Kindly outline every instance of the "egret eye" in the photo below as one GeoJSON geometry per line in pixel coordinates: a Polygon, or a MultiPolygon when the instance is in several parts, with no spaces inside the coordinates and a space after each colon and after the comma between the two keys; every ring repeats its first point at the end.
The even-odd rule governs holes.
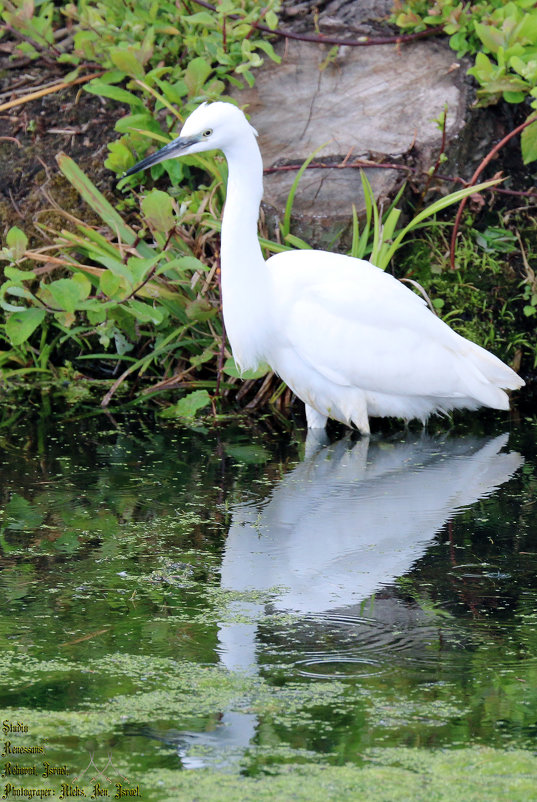
{"type": "Polygon", "coordinates": [[[211,136],[213,132],[213,130],[212,129],[208,129],[204,131],[202,135],[205,138],[207,138],[211,136]]]}

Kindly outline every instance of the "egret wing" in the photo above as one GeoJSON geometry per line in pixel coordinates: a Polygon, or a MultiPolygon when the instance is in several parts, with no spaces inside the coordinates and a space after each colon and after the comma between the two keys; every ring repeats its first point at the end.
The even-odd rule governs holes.
{"type": "Polygon", "coordinates": [[[458,351],[464,351],[466,341],[454,332],[428,309],[422,299],[388,274],[363,261],[317,251],[305,251],[279,255],[274,275],[280,299],[280,333],[303,361],[334,383],[378,392],[450,396],[464,394],[457,368],[458,351]],[[280,256],[294,257],[286,260],[280,256]]]}

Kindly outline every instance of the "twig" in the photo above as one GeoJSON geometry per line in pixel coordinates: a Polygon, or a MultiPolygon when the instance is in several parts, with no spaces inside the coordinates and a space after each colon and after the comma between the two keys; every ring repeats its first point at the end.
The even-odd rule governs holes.
{"type": "Polygon", "coordinates": [[[407,283],[415,287],[424,298],[432,313],[438,316],[438,313],[433,304],[428,294],[420,283],[412,279],[408,278],[401,278],[400,281],[407,283]]]}
{"type": "Polygon", "coordinates": [[[36,100],[46,95],[51,94],[66,88],[86,82],[103,75],[104,71],[100,71],[89,75],[79,77],[69,82],[62,82],[39,90],[4,104],[0,105],[0,112],[31,101],[36,100]]]}
{"type": "MultiPolygon", "coordinates": [[[[402,171],[416,175],[429,175],[428,171],[421,170],[405,165],[395,163],[383,162],[378,162],[363,159],[344,164],[340,162],[336,163],[312,162],[307,166],[307,169],[341,169],[342,167],[360,169],[367,168],[390,169],[402,171]]],[[[537,189],[534,188],[524,191],[511,190],[497,187],[494,187],[490,190],[502,194],[523,197],[537,197],[537,189]]],[[[262,172],[266,175],[278,172],[297,171],[303,164],[295,164],[293,165],[281,165],[267,168],[262,172]]],[[[459,176],[452,176],[436,173],[435,178],[442,181],[459,184],[466,187],[469,183],[459,176]]]]}
{"type": "Polygon", "coordinates": [[[9,187],[8,190],[11,202],[14,209],[19,218],[23,220],[25,219],[25,216],[21,211],[19,207],[14,198],[11,187],[9,187]]]}
{"type": "Polygon", "coordinates": [[[262,404],[263,397],[271,394],[271,385],[274,375],[274,374],[271,370],[266,376],[254,398],[246,404],[245,409],[251,411],[252,411],[262,404]]]}
{"type": "MultiPolygon", "coordinates": [[[[119,303],[124,303],[134,297],[153,277],[158,267],[158,262],[150,270],[146,278],[141,281],[132,291],[129,295],[117,302],[119,303]]],[[[174,232],[174,228],[172,228],[169,233],[166,240],[161,252],[164,253],[167,249],[172,236],[174,232]]]]}
{"type": "Polygon", "coordinates": [[[101,407],[106,408],[109,404],[112,397],[117,389],[127,377],[131,373],[139,366],[135,362],[133,365],[129,366],[113,384],[107,393],[106,393],[101,402],[101,407]]]}
{"type": "Polygon", "coordinates": [[[0,141],[11,141],[17,144],[20,149],[22,146],[21,142],[15,137],[7,136],[0,136],[0,141]]]}
{"type": "MultiPolygon", "coordinates": [[[[393,169],[411,172],[416,171],[405,165],[382,162],[376,162],[372,160],[362,159],[357,159],[352,162],[343,163],[343,162],[334,163],[318,162],[312,162],[308,164],[307,169],[332,169],[372,167],[382,169],[393,169]]],[[[282,165],[266,168],[263,172],[265,175],[278,172],[295,171],[301,169],[302,163],[291,165],[282,165]]]]}
{"type": "Polygon", "coordinates": [[[45,62],[51,65],[56,63],[48,57],[47,53],[50,48],[56,57],[60,55],[55,46],[47,42],[43,45],[10,25],[9,23],[5,23],[5,29],[11,33],[14,36],[24,42],[31,45],[41,56],[45,62]]]}
{"type": "Polygon", "coordinates": [[[220,313],[222,329],[222,334],[221,343],[218,356],[217,365],[217,379],[215,391],[215,396],[219,396],[219,395],[224,363],[226,338],[226,332],[222,309],[221,296],[222,298],[221,287],[221,278],[220,257],[217,258],[217,279],[220,302],[220,313]]]}
{"type": "Polygon", "coordinates": [[[170,389],[182,383],[185,377],[195,370],[196,366],[192,365],[190,367],[170,377],[161,380],[155,384],[142,390],[142,394],[145,395],[153,394],[161,391],[165,389],[170,389]]]}
{"type": "MultiPolygon", "coordinates": [[[[14,97],[18,95],[23,95],[29,91],[29,83],[28,76],[25,76],[25,78],[16,82],[0,94],[0,99],[14,97]]],[[[52,81],[50,81],[39,86],[35,86],[35,79],[34,82],[33,91],[37,91],[39,89],[57,85],[59,80],[58,77],[52,81]]]]}
{"type": "MultiPolygon", "coordinates": [[[[443,33],[443,26],[438,26],[416,33],[378,37],[362,36],[354,40],[347,40],[320,34],[300,34],[278,28],[274,29],[260,23],[253,22],[252,27],[265,33],[279,36],[284,38],[321,44],[341,45],[353,47],[393,44],[397,45],[437,34],[443,33]]],[[[196,4],[214,12],[218,10],[215,6],[203,0],[193,0],[196,4]]],[[[241,20],[242,16],[235,14],[228,14],[228,19],[241,20]]]]}
{"type": "Polygon", "coordinates": [[[47,179],[47,183],[51,181],[51,176],[50,171],[45,161],[38,156],[35,158],[39,161],[43,168],[45,172],[47,179]]]}
{"type": "Polygon", "coordinates": [[[236,394],[235,399],[239,403],[248,393],[250,389],[256,385],[257,380],[251,379],[243,381],[239,389],[236,394]]]}
{"type": "MultiPolygon", "coordinates": [[[[495,145],[483,159],[474,173],[468,185],[471,186],[475,184],[479,176],[484,169],[504,145],[523,130],[530,125],[537,122],[537,118],[533,115],[532,118],[527,120],[517,127],[504,137],[495,145]]],[[[450,265],[452,270],[456,270],[455,261],[455,257],[456,241],[462,216],[468,197],[465,197],[461,202],[455,218],[450,245],[450,265]]]]}

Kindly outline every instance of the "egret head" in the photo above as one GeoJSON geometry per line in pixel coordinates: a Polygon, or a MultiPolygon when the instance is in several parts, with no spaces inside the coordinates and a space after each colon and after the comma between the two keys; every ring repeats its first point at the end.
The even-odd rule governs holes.
{"type": "Polygon", "coordinates": [[[232,148],[245,134],[250,136],[258,134],[248,122],[243,112],[231,103],[223,102],[216,102],[211,104],[203,103],[188,117],[183,126],[180,136],[153,154],[140,161],[126,172],[124,176],[128,176],[165,160],[210,150],[219,149],[225,152],[232,148]]]}

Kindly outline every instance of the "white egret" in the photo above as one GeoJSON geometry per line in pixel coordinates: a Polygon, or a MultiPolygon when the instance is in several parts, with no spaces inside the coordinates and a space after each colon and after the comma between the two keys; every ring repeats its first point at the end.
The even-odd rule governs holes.
{"type": "Polygon", "coordinates": [[[180,136],[127,171],[127,176],[167,159],[219,148],[228,162],[228,182],[221,237],[222,296],[224,321],[235,361],[242,370],[253,369],[265,361],[305,403],[308,428],[324,428],[328,417],[356,427],[363,434],[369,434],[369,416],[392,416],[425,421],[431,413],[445,413],[456,408],[475,409],[482,406],[508,410],[510,402],[504,389],[517,389],[525,384],[517,374],[492,354],[456,333],[429,310],[423,300],[393,277],[365,260],[317,250],[297,250],[277,254],[265,261],[258,241],[257,224],[263,189],[261,155],[256,140],[257,133],[240,110],[228,102],[202,103],[186,120],[180,136]]]}

